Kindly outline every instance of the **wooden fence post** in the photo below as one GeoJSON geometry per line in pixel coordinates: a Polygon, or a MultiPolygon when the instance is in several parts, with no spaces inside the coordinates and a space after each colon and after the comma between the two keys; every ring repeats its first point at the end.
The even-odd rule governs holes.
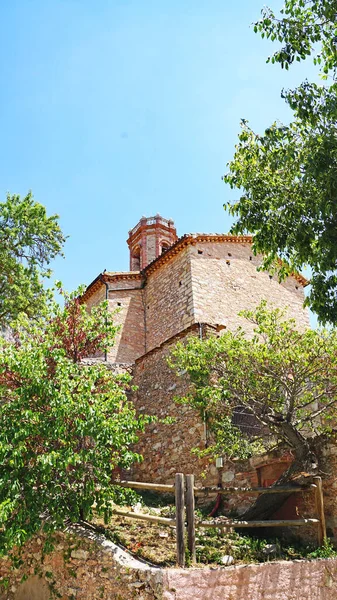
{"type": "Polygon", "coordinates": [[[188,546],[192,563],[196,562],[195,530],[195,507],[194,484],[194,475],[190,474],[186,476],[186,508],[187,524],[188,546]]]}
{"type": "Polygon", "coordinates": [[[185,567],[185,541],[184,537],[185,531],[185,516],[184,487],[184,475],[181,473],[177,473],[175,477],[175,495],[176,517],[176,538],[177,558],[177,562],[180,567],[185,567]]]}
{"type": "Polygon", "coordinates": [[[316,508],[317,513],[319,521],[318,528],[318,544],[321,546],[324,542],[327,536],[326,533],[326,526],[324,510],[324,505],[322,485],[322,481],[321,477],[314,477],[313,479],[316,486],[315,494],[316,508]]]}

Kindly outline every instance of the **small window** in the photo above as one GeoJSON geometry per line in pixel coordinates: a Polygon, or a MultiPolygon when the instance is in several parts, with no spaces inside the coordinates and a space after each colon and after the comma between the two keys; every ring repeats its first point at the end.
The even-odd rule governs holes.
{"type": "Polygon", "coordinates": [[[198,254],[201,255],[203,254],[203,251],[202,250],[198,250],[198,254]]]}
{"type": "Polygon", "coordinates": [[[120,307],[122,306],[122,303],[121,302],[117,302],[117,306],[120,307]]]}

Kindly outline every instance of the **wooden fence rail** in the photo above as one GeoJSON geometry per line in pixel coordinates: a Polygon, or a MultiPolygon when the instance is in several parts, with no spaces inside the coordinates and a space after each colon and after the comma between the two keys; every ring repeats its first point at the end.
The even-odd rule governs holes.
{"type": "Polygon", "coordinates": [[[128,481],[115,482],[119,485],[134,489],[154,491],[175,494],[176,518],[172,519],[113,509],[113,513],[124,517],[152,522],[176,528],[176,540],[177,562],[180,567],[185,566],[185,511],[186,509],[187,545],[192,563],[194,563],[196,554],[195,537],[195,529],[199,527],[208,528],[217,528],[221,530],[241,528],[286,527],[317,525],[318,531],[318,544],[322,545],[326,537],[326,529],[322,485],[322,481],[320,477],[313,478],[315,483],[304,486],[291,486],[244,488],[233,487],[224,489],[212,487],[197,488],[194,484],[194,475],[186,475],[186,481],[183,473],[176,473],[174,485],[158,484],[128,481]],[[226,495],[240,493],[259,494],[282,493],[302,493],[314,490],[317,518],[278,520],[271,520],[249,521],[230,519],[207,521],[197,521],[195,517],[195,496],[207,494],[221,494],[226,495]]]}

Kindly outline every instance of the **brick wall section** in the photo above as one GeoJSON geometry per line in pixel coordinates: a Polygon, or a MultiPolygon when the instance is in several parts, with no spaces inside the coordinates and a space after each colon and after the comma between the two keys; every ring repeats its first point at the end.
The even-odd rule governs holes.
{"type": "Polygon", "coordinates": [[[148,277],[145,287],[146,325],[146,341],[147,351],[151,350],[159,345],[169,338],[183,330],[194,322],[193,311],[193,305],[190,262],[189,257],[189,249],[185,248],[172,260],[162,266],[148,277]]]}
{"type": "MultiPolygon", "coordinates": [[[[122,279],[115,281],[109,283],[109,290],[108,295],[109,309],[114,315],[114,323],[121,327],[116,336],[114,346],[108,354],[108,361],[112,363],[128,363],[133,362],[145,352],[144,304],[143,292],[140,281],[122,279]]],[[[89,298],[86,302],[88,309],[98,304],[106,299],[106,287],[102,284],[100,288],[94,293],[89,298]]]]}
{"type": "Polygon", "coordinates": [[[146,247],[147,265],[160,255],[161,251],[161,247],[164,242],[169,246],[173,244],[172,234],[161,229],[153,227],[149,229],[146,233],[146,247]]]}
{"type": "Polygon", "coordinates": [[[290,277],[280,285],[276,277],[271,278],[267,272],[259,272],[255,269],[260,265],[260,259],[252,254],[250,244],[207,242],[188,247],[191,266],[194,313],[194,322],[203,322],[223,324],[232,330],[243,324],[246,331],[249,324],[242,318],[238,317],[238,313],[245,309],[253,309],[264,299],[279,308],[289,307],[288,315],[296,319],[298,326],[303,327],[309,326],[309,320],[308,311],[303,309],[304,294],[302,285],[294,278],[290,277]]]}

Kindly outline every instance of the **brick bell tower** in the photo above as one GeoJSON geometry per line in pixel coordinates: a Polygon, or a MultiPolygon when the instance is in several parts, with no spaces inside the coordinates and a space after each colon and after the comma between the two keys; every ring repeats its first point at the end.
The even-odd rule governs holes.
{"type": "Polygon", "coordinates": [[[175,227],[173,221],[162,218],[158,213],[155,217],[142,217],[135,227],[129,231],[129,236],[127,242],[130,252],[130,271],[139,271],[143,269],[150,263],[164,252],[178,239],[175,227]]]}

